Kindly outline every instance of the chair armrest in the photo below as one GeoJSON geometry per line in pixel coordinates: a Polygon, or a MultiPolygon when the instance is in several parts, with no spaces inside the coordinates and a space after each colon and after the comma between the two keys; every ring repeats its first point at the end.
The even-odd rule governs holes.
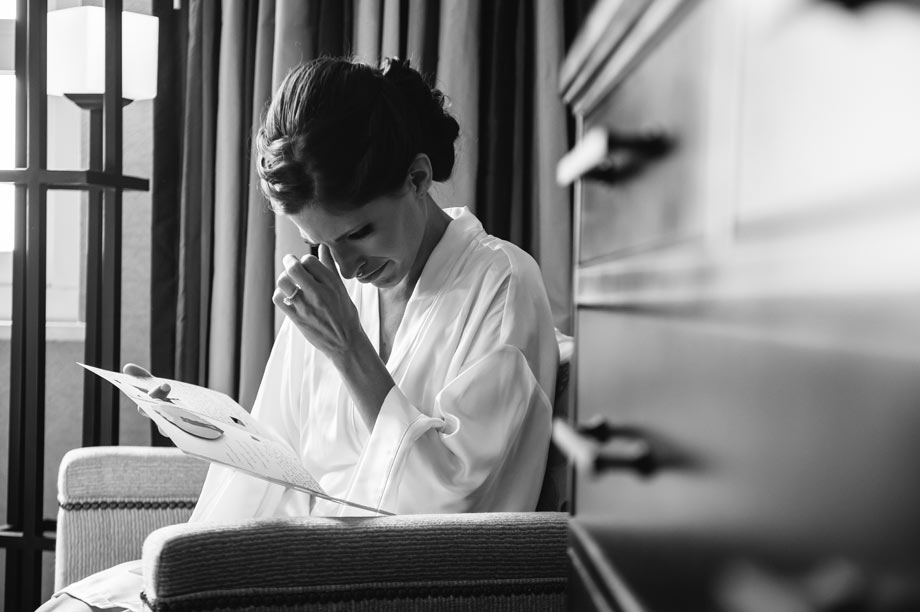
{"type": "Polygon", "coordinates": [[[360,518],[315,518],[249,521],[227,525],[184,524],[158,529],[144,543],[145,600],[153,611],[244,608],[249,612],[275,610],[288,605],[297,610],[329,609],[339,602],[343,609],[404,610],[564,610],[567,579],[566,513],[491,513],[485,514],[430,515],[360,518]]]}
{"type": "Polygon", "coordinates": [[[207,471],[208,463],[187,456],[177,449],[142,447],[92,447],[70,450],[62,460],[58,480],[58,496],[59,506],[55,558],[55,588],[60,588],[95,572],[125,561],[140,558],[143,542],[149,533],[160,527],[186,521],[195,504],[207,471]]]}

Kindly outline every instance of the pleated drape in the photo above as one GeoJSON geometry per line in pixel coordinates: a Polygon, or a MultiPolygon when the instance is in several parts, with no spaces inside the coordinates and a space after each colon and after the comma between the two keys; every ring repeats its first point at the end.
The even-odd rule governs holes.
{"type": "Polygon", "coordinates": [[[211,253],[213,230],[215,139],[218,63],[218,44],[220,32],[219,3],[201,0],[193,0],[189,3],[188,20],[188,37],[183,126],[181,211],[180,220],[176,339],[175,375],[182,380],[205,384],[206,376],[212,264],[211,253]]]}
{"type": "Polygon", "coordinates": [[[207,377],[208,387],[236,396],[240,349],[240,320],[243,291],[244,248],[246,243],[246,210],[248,206],[249,133],[252,107],[244,102],[251,98],[257,17],[255,4],[242,0],[222,0],[221,5],[221,26],[216,139],[214,229],[212,264],[210,316],[207,377]]]}
{"type": "Polygon", "coordinates": [[[554,168],[570,140],[566,115],[557,93],[557,77],[570,10],[559,0],[189,0],[173,11],[171,0],[153,0],[161,20],[160,95],[155,104],[155,131],[151,364],[156,374],[208,385],[239,399],[243,406],[252,406],[281,316],[270,300],[284,253],[300,255],[306,250],[293,224],[274,215],[259,192],[252,143],[272,93],[292,68],[319,55],[352,54],[372,64],[387,56],[406,57],[447,95],[451,111],[462,125],[453,179],[435,188],[434,197],[443,206],[470,206],[491,233],[513,241],[533,253],[542,267],[558,325],[568,331],[570,207],[568,191],[554,185],[554,168]]]}
{"type": "MultiPolygon", "coordinates": [[[[239,402],[246,407],[251,406],[256,396],[262,373],[274,340],[274,305],[270,300],[274,287],[274,264],[275,218],[259,190],[255,156],[249,155],[246,215],[246,237],[243,270],[243,283],[239,378],[239,402]]],[[[251,122],[249,133],[250,143],[255,138],[272,92],[273,60],[275,32],[275,0],[263,0],[259,5],[253,82],[251,122]]]]}
{"type": "Polygon", "coordinates": [[[501,134],[502,137],[484,138],[479,151],[477,182],[477,214],[489,232],[503,238],[511,238],[511,213],[514,172],[512,165],[514,156],[516,76],[516,37],[518,9],[521,3],[517,0],[494,0],[483,3],[480,46],[481,54],[480,134],[501,134]]]}
{"type": "Polygon", "coordinates": [[[355,57],[369,63],[375,62],[380,55],[381,33],[383,23],[382,14],[382,0],[354,0],[355,13],[354,18],[354,44],[352,52],[355,57]]]}
{"type": "Polygon", "coordinates": [[[408,4],[405,42],[405,48],[401,54],[425,75],[436,75],[438,70],[438,42],[440,31],[439,8],[440,3],[436,0],[409,0],[408,4]]]}
{"type": "Polygon", "coordinates": [[[188,4],[183,4],[180,10],[174,10],[172,3],[167,0],[156,0],[153,6],[154,15],[159,18],[158,65],[158,95],[153,104],[154,146],[153,162],[151,232],[151,358],[150,371],[172,376],[175,372],[179,252],[179,244],[176,238],[180,233],[181,213],[183,118],[181,99],[185,80],[187,30],[183,25],[188,22],[188,4]]]}
{"type": "Polygon", "coordinates": [[[479,155],[480,57],[470,58],[472,51],[480,49],[481,0],[441,0],[440,6],[436,85],[449,97],[451,110],[460,125],[455,166],[450,182],[435,185],[433,196],[442,207],[468,206],[475,213],[479,207],[476,194],[479,155]]]}
{"type": "Polygon", "coordinates": [[[531,147],[533,175],[532,226],[532,238],[531,251],[540,265],[557,327],[568,333],[572,333],[571,309],[572,305],[571,252],[572,219],[569,190],[559,187],[555,180],[555,168],[558,161],[568,150],[570,138],[568,133],[566,110],[558,94],[558,80],[560,60],[564,54],[564,10],[561,2],[550,0],[539,0],[535,3],[533,53],[533,113],[530,128],[536,146],[531,147]]]}

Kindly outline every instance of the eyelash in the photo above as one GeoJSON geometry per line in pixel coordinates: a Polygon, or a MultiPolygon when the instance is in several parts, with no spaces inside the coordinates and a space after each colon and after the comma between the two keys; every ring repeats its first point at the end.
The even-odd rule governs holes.
{"type": "Polygon", "coordinates": [[[373,230],[372,226],[365,226],[347,237],[351,240],[356,240],[361,239],[369,235],[373,230]]]}
{"type": "MultiPolygon", "coordinates": [[[[359,240],[368,236],[373,232],[373,226],[365,226],[348,236],[348,240],[359,240]]],[[[319,245],[313,244],[305,241],[305,243],[313,254],[315,255],[318,253],[319,245]]]]}

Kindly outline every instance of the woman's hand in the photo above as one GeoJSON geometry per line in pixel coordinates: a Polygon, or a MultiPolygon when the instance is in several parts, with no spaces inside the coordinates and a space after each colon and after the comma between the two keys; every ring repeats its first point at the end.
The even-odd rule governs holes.
{"type": "MultiPolygon", "coordinates": [[[[133,363],[128,363],[123,366],[122,373],[144,379],[154,379],[153,375],[146,369],[133,363]]],[[[154,399],[166,399],[171,391],[169,383],[163,383],[148,391],[147,395],[154,399]]],[[[137,410],[140,415],[146,418],[149,418],[143,410],[138,405],[137,410]]],[[[162,429],[158,427],[161,435],[165,437],[169,437],[162,429]]]]}
{"type": "MultiPolygon", "coordinates": [[[[144,379],[154,379],[153,375],[146,369],[133,363],[128,363],[123,366],[122,373],[144,379]]],[[[147,392],[152,399],[165,399],[168,395],[171,389],[169,383],[163,383],[147,392]]]]}
{"type": "Polygon", "coordinates": [[[369,430],[373,429],[383,401],[394,384],[393,379],[362,328],[357,310],[346,290],[327,248],[320,245],[319,258],[309,254],[300,261],[290,254],[284,257],[286,271],[279,276],[273,301],[293,322],[309,342],[328,357],[341,375],[346,386],[369,430]]]}
{"type": "Polygon", "coordinates": [[[327,247],[320,245],[319,258],[308,254],[299,261],[292,255],[285,255],[283,261],[285,269],[277,279],[273,301],[295,325],[309,342],[337,364],[351,350],[367,339],[360,322],[357,311],[347,292],[327,247]]]}

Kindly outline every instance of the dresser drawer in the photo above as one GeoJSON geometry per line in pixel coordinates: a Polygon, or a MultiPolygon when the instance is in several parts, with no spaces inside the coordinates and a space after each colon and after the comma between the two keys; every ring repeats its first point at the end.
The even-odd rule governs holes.
{"type": "Polygon", "coordinates": [[[690,9],[674,21],[673,31],[663,40],[648,42],[648,56],[584,116],[584,133],[600,129],[611,135],[611,139],[641,139],[662,135],[670,145],[665,153],[646,158],[635,154],[629,145],[615,152],[612,161],[631,170],[607,180],[588,178],[582,182],[581,199],[579,264],[588,264],[600,258],[621,257],[640,251],[697,238],[703,230],[704,181],[708,152],[704,132],[707,123],[703,114],[708,93],[706,77],[710,42],[711,4],[690,9]]]}
{"type": "Polygon", "coordinates": [[[873,217],[885,214],[893,208],[916,205],[915,195],[920,189],[920,61],[920,11],[914,3],[870,3],[858,10],[846,9],[843,2],[814,2],[810,0],[776,0],[762,3],[744,3],[744,47],[741,66],[740,165],[737,219],[742,232],[751,224],[787,219],[815,225],[858,214],[860,208],[873,217]]]}
{"type": "MultiPolygon", "coordinates": [[[[832,347],[776,325],[771,305],[758,304],[746,314],[721,312],[718,321],[698,312],[692,318],[583,309],[577,315],[576,408],[579,423],[599,415],[616,424],[637,428],[662,460],[660,471],[648,478],[621,471],[576,474],[575,514],[583,520],[600,520],[615,528],[634,527],[653,533],[691,533],[716,540],[760,541],[821,553],[909,557],[920,543],[920,491],[916,486],[915,466],[920,465],[920,413],[915,405],[920,389],[916,358],[882,357],[860,346],[832,347]]],[[[789,305],[801,314],[809,304],[789,305]]]]}
{"type": "Polygon", "coordinates": [[[844,8],[846,3],[779,0],[767,3],[744,3],[740,96],[738,190],[732,213],[734,228],[729,260],[722,274],[722,292],[797,295],[837,295],[842,300],[860,299],[866,295],[891,296],[920,293],[920,108],[920,7],[914,3],[870,3],[857,10],[844,8]]]}

